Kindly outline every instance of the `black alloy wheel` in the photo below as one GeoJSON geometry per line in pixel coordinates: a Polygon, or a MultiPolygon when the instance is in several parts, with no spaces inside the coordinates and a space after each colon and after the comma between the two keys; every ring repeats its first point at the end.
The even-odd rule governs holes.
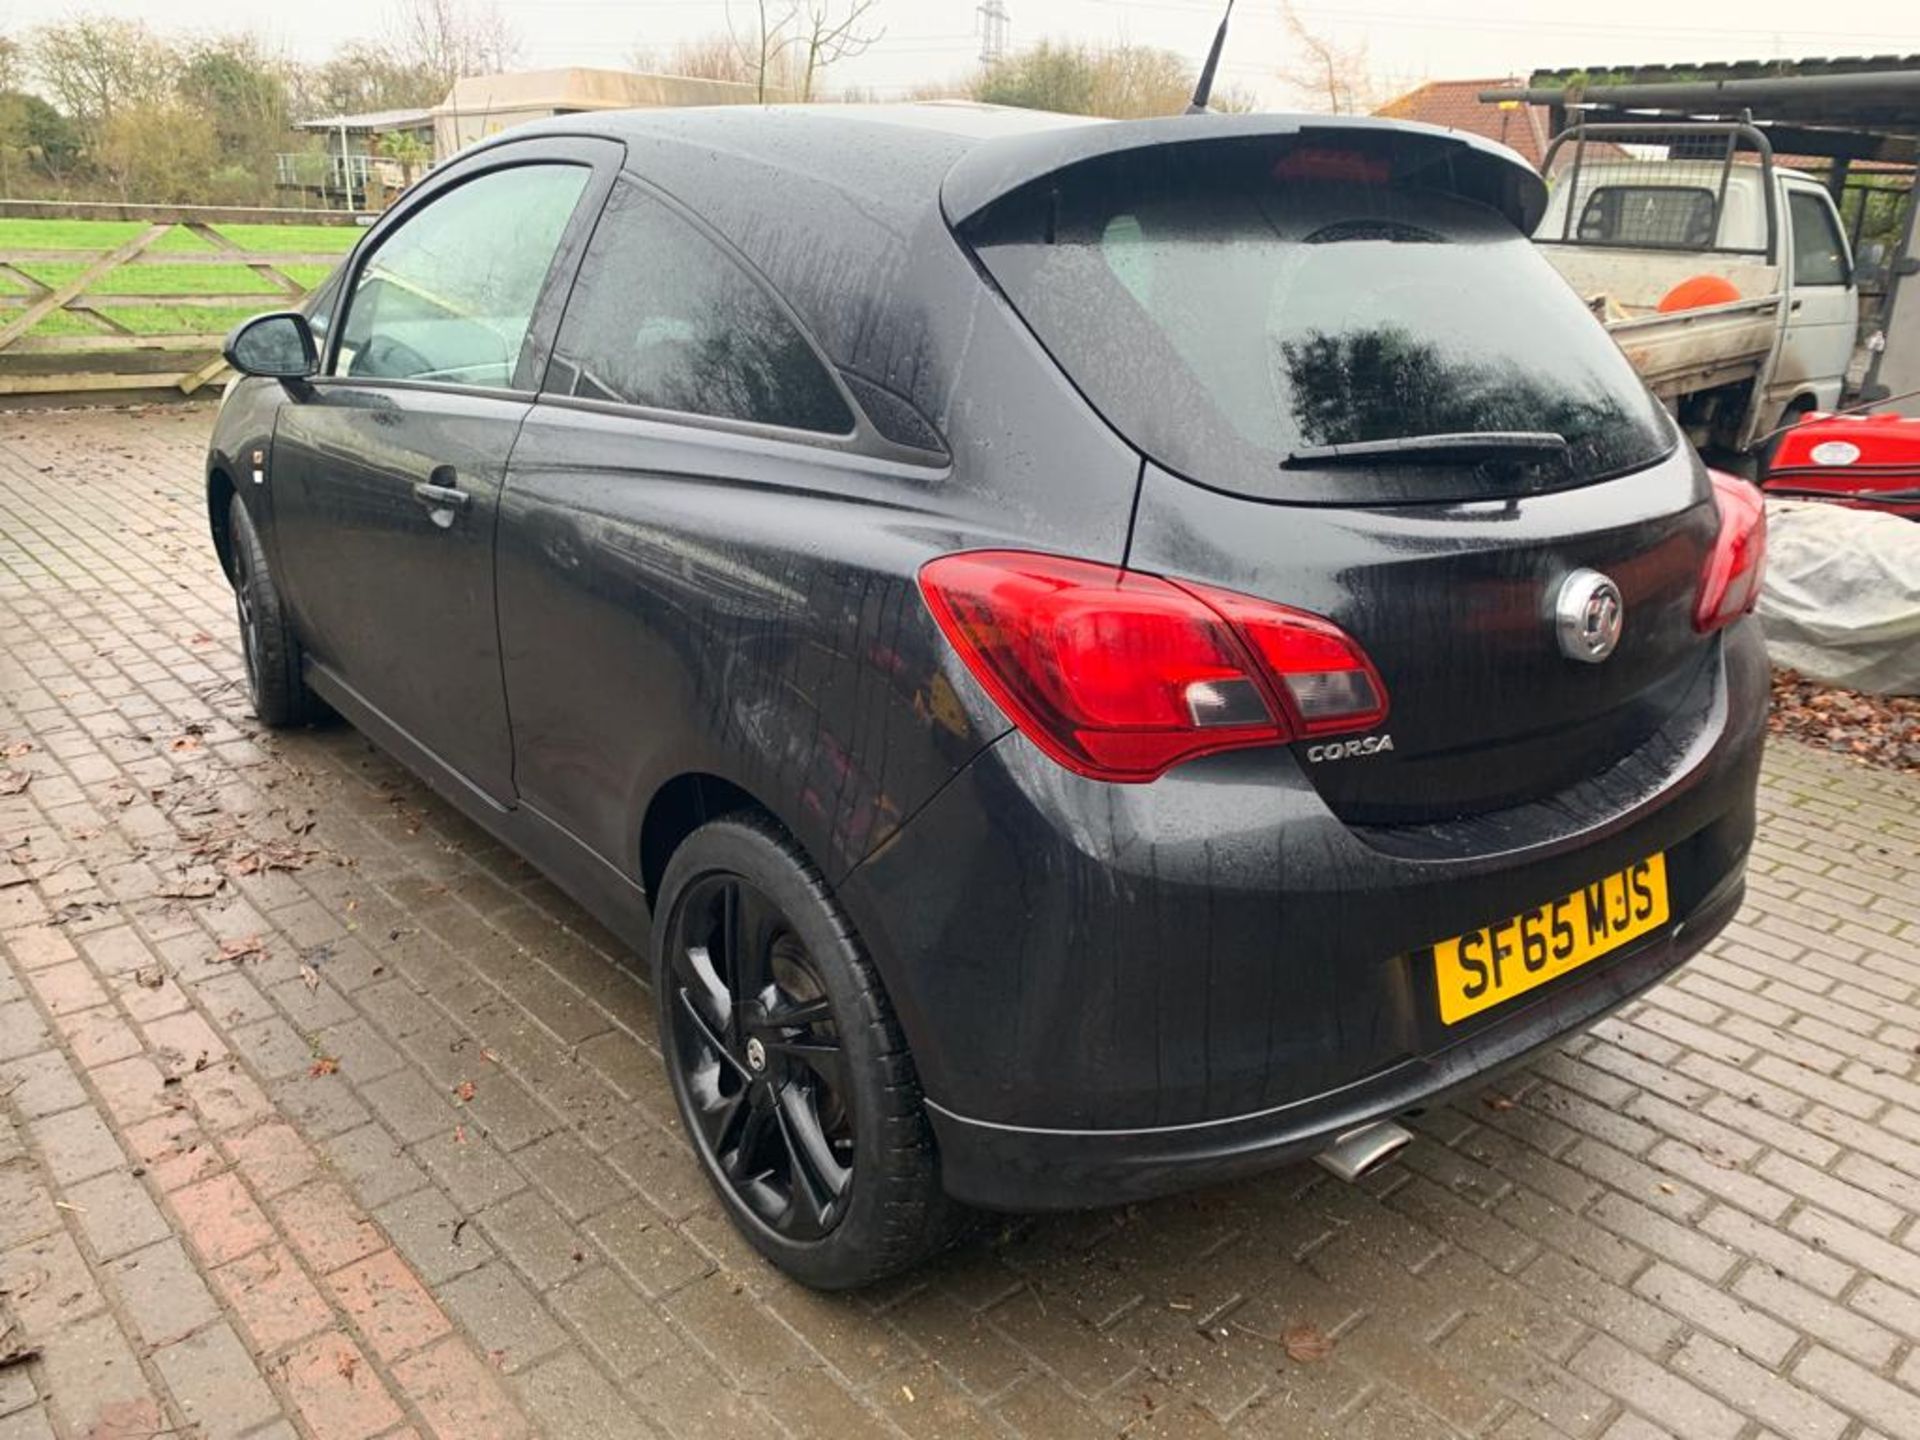
{"type": "Polygon", "coordinates": [[[658,885],[651,950],[663,1057],[682,1122],[725,1211],[741,1234],[767,1259],[806,1285],[835,1291],[864,1285],[915,1264],[962,1233],[966,1213],[941,1190],[934,1141],[912,1060],[881,981],[836,896],[792,837],[762,814],[742,811],[709,820],[676,848],[658,885]]]}
{"type": "Polygon", "coordinates": [[[252,547],[236,546],[234,557],[234,592],[237,622],[242,642],[244,664],[249,698],[258,710],[260,694],[261,658],[262,641],[259,632],[254,596],[258,581],[252,568],[254,561],[252,547]]]}
{"type": "Polygon", "coordinates": [[[323,719],[331,712],[308,687],[303,674],[301,648],[271,574],[264,549],[246,505],[236,493],[229,502],[228,525],[236,616],[241,638],[249,698],[257,718],[270,727],[304,724],[323,719]]]}
{"type": "Polygon", "coordinates": [[[797,1241],[818,1240],[840,1223],[854,1178],[854,1118],[843,1050],[823,982],[802,941],[764,893],[738,874],[703,876],[682,900],[669,954],[673,1064],[705,1157],[754,1216],[780,1236],[797,1241]]]}

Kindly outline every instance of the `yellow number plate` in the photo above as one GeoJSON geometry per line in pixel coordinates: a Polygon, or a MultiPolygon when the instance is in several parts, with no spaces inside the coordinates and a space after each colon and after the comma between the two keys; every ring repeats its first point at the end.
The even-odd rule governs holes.
{"type": "Polygon", "coordinates": [[[1505,921],[1435,944],[1434,953],[1440,1015],[1450,1025],[1544,984],[1659,927],[1667,922],[1669,907],[1663,855],[1656,854],[1622,871],[1606,876],[1569,895],[1505,921]]]}

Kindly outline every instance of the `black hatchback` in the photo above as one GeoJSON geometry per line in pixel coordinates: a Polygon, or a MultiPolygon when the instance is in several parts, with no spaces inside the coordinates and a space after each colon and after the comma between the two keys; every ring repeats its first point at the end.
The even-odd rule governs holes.
{"type": "Polygon", "coordinates": [[[651,957],[663,1060],[691,1143],[734,1222],[774,1263],[816,1286],[859,1285],[924,1257],[968,1210],[1120,1203],[1313,1155],[1352,1177],[1405,1141],[1393,1119],[1516,1062],[1665,976],[1735,913],[1752,832],[1768,675],[1754,622],[1765,522],[1754,490],[1708,471],[1578,298],[1529,246],[1544,183],[1504,148],[1418,125],[1258,115],[1101,124],[959,105],[644,112],[575,117],[515,131],[436,170],[378,222],[303,310],[242,325],[207,471],[212,538],[235,588],[254,707],[270,725],[343,714],[651,957]]]}

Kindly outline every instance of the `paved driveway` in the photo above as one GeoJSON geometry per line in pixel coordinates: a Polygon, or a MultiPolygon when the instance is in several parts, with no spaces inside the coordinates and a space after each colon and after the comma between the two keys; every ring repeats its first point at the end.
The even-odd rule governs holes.
{"type": "Polygon", "coordinates": [[[1769,758],[1750,905],[1728,935],[1676,980],[1498,1092],[1425,1117],[1405,1159],[1351,1188],[1304,1167],[1235,1187],[1105,1214],[1005,1223],[928,1271],[856,1298],[820,1299],[783,1282],[732,1238],[681,1145],[652,1042],[648,995],[612,942],[577,909],[345,728],[267,738],[248,722],[225,590],[206,545],[197,478],[207,414],[0,416],[0,1085],[0,1290],[10,1315],[0,1369],[0,1440],[33,1435],[493,1435],[1295,1436],[1920,1437],[1920,786],[1782,745],[1769,758]]]}

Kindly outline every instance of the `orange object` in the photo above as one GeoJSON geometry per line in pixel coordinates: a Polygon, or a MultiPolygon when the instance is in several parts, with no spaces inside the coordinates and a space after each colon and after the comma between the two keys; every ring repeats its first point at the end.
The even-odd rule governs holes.
{"type": "Polygon", "coordinates": [[[1720,276],[1708,274],[1691,277],[1674,286],[1657,304],[1658,313],[1667,313],[1733,302],[1741,299],[1741,294],[1731,282],[1720,276]]]}

